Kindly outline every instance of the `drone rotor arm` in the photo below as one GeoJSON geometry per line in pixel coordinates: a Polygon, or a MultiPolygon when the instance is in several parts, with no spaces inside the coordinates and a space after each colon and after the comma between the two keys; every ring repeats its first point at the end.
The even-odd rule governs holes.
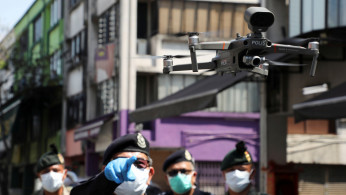
{"type": "Polygon", "coordinates": [[[202,42],[195,46],[195,49],[198,50],[227,50],[229,48],[230,42],[226,42],[224,41],[222,42],[202,42]]]}
{"type": "Polygon", "coordinates": [[[316,55],[317,52],[318,54],[318,49],[311,49],[299,46],[288,45],[278,44],[273,44],[272,46],[267,48],[266,50],[267,52],[278,53],[296,54],[311,55],[316,55]]]}
{"type": "MultiPolygon", "coordinates": [[[[192,68],[192,64],[182,64],[178,65],[174,65],[172,68],[172,71],[180,71],[191,70],[192,68]]],[[[213,62],[205,62],[203,63],[199,63],[198,66],[199,69],[212,69],[212,70],[216,68],[216,64],[213,62]]]]}
{"type": "Polygon", "coordinates": [[[315,76],[315,73],[317,65],[317,60],[319,53],[319,43],[315,41],[313,42],[309,42],[309,47],[307,48],[299,46],[286,45],[278,44],[274,44],[270,47],[267,48],[267,51],[275,53],[281,53],[296,54],[309,55],[313,56],[313,58],[310,72],[310,76],[315,76]]]}

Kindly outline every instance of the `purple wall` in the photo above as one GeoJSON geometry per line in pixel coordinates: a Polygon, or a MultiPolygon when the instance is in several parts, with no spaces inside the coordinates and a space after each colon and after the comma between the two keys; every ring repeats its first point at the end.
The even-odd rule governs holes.
{"type": "Polygon", "coordinates": [[[150,141],[152,148],[178,148],[183,147],[189,150],[197,161],[221,161],[226,154],[231,150],[235,148],[235,144],[240,140],[244,140],[255,162],[259,160],[259,136],[259,120],[260,116],[259,113],[226,113],[204,112],[194,112],[192,113],[185,114],[179,117],[158,119],[153,122],[151,130],[143,130],[143,133],[150,141]]]}

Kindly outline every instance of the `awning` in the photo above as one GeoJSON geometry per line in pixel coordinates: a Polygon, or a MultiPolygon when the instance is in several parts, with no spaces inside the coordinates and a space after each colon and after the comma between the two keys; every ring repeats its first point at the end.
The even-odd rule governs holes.
{"type": "Polygon", "coordinates": [[[153,120],[157,118],[161,118],[168,117],[177,116],[184,113],[201,110],[209,107],[213,107],[217,105],[216,99],[216,95],[220,92],[228,88],[245,79],[246,77],[252,73],[249,73],[245,71],[236,74],[236,77],[230,74],[226,74],[222,76],[218,75],[214,75],[198,81],[195,83],[177,92],[158,101],[143,107],[137,109],[129,113],[129,117],[131,122],[141,122],[153,120]]]}
{"type": "Polygon", "coordinates": [[[96,137],[100,132],[103,124],[114,116],[114,112],[110,114],[106,115],[88,122],[83,125],[75,130],[74,135],[74,139],[75,141],[87,139],[96,137]]]}
{"type": "Polygon", "coordinates": [[[320,95],[313,98],[307,101],[293,105],[293,109],[296,123],[297,122],[308,119],[329,119],[346,118],[346,82],[345,82],[320,95]]]}

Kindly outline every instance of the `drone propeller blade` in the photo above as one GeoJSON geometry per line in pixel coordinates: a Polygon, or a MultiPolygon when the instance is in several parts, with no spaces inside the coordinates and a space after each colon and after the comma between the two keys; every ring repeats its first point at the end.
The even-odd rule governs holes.
{"type": "Polygon", "coordinates": [[[175,34],[174,35],[174,36],[179,37],[185,36],[188,35],[186,32],[180,32],[175,34]]]}
{"type": "Polygon", "coordinates": [[[220,31],[209,31],[205,32],[183,32],[175,33],[174,36],[179,37],[190,35],[201,35],[207,37],[213,36],[217,36],[222,32],[220,31]]]}
{"type": "Polygon", "coordinates": [[[171,57],[176,58],[186,58],[191,56],[189,55],[174,55],[171,57]]]}
{"type": "Polygon", "coordinates": [[[165,55],[161,56],[137,56],[133,58],[149,58],[153,59],[168,58],[187,58],[191,56],[189,55],[165,55]]]}
{"type": "Polygon", "coordinates": [[[280,62],[269,60],[267,58],[266,62],[270,65],[275,66],[306,66],[306,64],[298,64],[290,63],[280,62]]]}

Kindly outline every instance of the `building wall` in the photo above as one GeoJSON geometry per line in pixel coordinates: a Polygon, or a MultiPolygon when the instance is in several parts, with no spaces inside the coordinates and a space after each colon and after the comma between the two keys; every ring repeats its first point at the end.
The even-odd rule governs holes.
{"type": "Polygon", "coordinates": [[[255,162],[258,162],[259,158],[259,114],[255,113],[238,114],[234,113],[216,113],[196,112],[194,113],[186,114],[181,117],[161,119],[155,120],[154,131],[143,130],[143,134],[147,136],[151,142],[151,148],[179,148],[183,147],[189,150],[196,160],[205,161],[221,161],[228,152],[235,147],[236,142],[243,139],[247,144],[248,149],[252,155],[255,162]]]}
{"type": "Polygon", "coordinates": [[[317,164],[342,165],[346,165],[346,162],[344,158],[346,142],[346,135],[309,135],[295,134],[291,134],[287,136],[287,162],[300,163],[307,164],[312,163],[317,164]]]}

